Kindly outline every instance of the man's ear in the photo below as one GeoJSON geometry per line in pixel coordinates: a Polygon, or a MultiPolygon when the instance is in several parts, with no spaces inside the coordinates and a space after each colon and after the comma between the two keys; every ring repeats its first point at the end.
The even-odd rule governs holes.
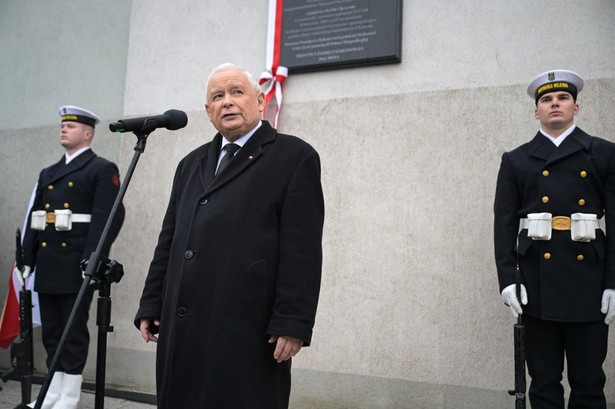
{"type": "Polygon", "coordinates": [[[259,112],[263,112],[265,104],[265,94],[261,91],[260,91],[257,96],[258,105],[259,109],[259,112]]]}
{"type": "Polygon", "coordinates": [[[91,142],[94,136],[94,129],[90,128],[88,129],[87,129],[84,136],[85,136],[85,140],[89,143],[91,142]]]}

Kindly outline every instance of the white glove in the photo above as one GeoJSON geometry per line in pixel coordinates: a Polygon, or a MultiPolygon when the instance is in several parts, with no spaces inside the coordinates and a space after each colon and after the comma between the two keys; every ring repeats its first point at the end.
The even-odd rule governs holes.
{"type": "MultiPolygon", "coordinates": [[[[513,316],[516,318],[523,313],[521,306],[517,297],[515,284],[511,284],[502,290],[501,296],[507,306],[509,306],[513,316]]],[[[528,301],[527,294],[525,286],[521,283],[520,288],[521,304],[527,305],[528,301]]],[[[613,312],[615,315],[615,306],[613,312]]]]}
{"type": "Polygon", "coordinates": [[[604,321],[608,326],[612,322],[615,317],[615,289],[605,289],[603,293],[601,305],[601,312],[606,315],[604,321]]]}
{"type": "Polygon", "coordinates": [[[26,265],[24,265],[24,267],[23,271],[20,271],[16,266],[14,269],[14,275],[15,273],[21,286],[23,287],[25,283],[25,279],[26,279],[30,276],[31,272],[31,267],[26,265]]]}

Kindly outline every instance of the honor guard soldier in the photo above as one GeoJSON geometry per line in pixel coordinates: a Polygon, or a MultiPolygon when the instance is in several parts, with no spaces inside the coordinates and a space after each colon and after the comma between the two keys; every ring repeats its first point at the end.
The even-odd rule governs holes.
{"type": "MultiPolygon", "coordinates": [[[[113,163],[96,155],[90,147],[99,118],[95,113],[75,106],[62,106],[59,111],[61,120],[60,142],[65,151],[60,161],[41,171],[36,188],[30,219],[24,237],[25,268],[22,274],[24,279],[36,268],[34,289],[38,292],[42,327],[42,338],[47,356],[46,365],[50,366],[83,282],[81,261],[88,259],[97,246],[120,187],[119,168],[113,163]]],[[[93,290],[89,290],[85,295],[51,383],[42,408],[49,409],[77,409],[81,389],[82,374],[88,354],[89,338],[87,323],[93,290]]],[[[124,216],[124,208],[120,207],[117,213],[117,221],[110,231],[108,243],[101,254],[108,255],[111,244],[119,232],[124,216]]]]}
{"type": "Polygon", "coordinates": [[[529,392],[532,409],[564,409],[564,389],[561,383],[565,356],[567,363],[568,380],[571,388],[568,408],[606,408],[604,389],[606,379],[602,366],[607,353],[608,325],[615,317],[615,242],[601,230],[601,220],[605,223],[607,232],[615,232],[615,144],[600,138],[589,135],[574,124],[574,118],[578,113],[577,94],[583,89],[583,81],[576,73],[565,70],[554,70],[540,74],[530,82],[527,92],[535,102],[535,117],[540,123],[540,129],[531,141],[503,154],[497,181],[494,224],[495,254],[501,296],[516,318],[520,313],[526,328],[525,351],[531,383],[529,392]],[[520,299],[516,295],[514,275],[518,263],[521,273],[520,299]]]}

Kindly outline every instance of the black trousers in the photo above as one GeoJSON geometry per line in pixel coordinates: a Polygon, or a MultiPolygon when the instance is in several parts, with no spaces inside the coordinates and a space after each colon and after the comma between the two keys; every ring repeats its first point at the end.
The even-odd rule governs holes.
{"type": "Polygon", "coordinates": [[[571,390],[568,409],[606,409],[604,390],[606,379],[602,366],[607,354],[608,336],[608,326],[601,321],[578,323],[547,321],[523,315],[523,322],[526,327],[526,360],[531,381],[529,396],[532,409],[564,409],[564,389],[561,383],[564,369],[564,357],[567,363],[568,380],[571,390]]]}
{"type": "MultiPolygon", "coordinates": [[[[77,294],[39,294],[40,311],[42,328],[42,339],[47,354],[46,365],[50,367],[76,300],[77,294]]],[[[82,374],[86,363],[88,353],[90,337],[87,324],[89,316],[89,310],[94,291],[88,290],[84,296],[72,329],[67,339],[60,359],[55,370],[73,375],[82,374]]]]}

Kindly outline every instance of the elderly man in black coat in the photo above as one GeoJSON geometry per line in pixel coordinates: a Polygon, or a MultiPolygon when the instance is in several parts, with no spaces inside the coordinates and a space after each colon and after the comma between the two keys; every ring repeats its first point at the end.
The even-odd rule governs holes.
{"type": "Polygon", "coordinates": [[[574,124],[574,118],[580,110],[575,98],[584,85],[582,79],[571,71],[555,70],[538,75],[529,85],[528,94],[536,101],[535,118],[540,121],[541,129],[531,141],[503,155],[498,176],[495,203],[495,254],[502,297],[515,316],[521,313],[526,327],[526,356],[529,373],[532,379],[529,393],[532,409],[564,409],[564,389],[561,382],[566,357],[570,388],[569,408],[606,408],[604,392],[605,376],[602,366],[607,354],[608,325],[615,316],[615,241],[600,228],[600,220],[604,217],[607,233],[615,232],[615,144],[587,134],[574,124]],[[522,276],[519,300],[516,294],[514,274],[518,263],[522,276]]]}
{"type": "Polygon", "coordinates": [[[277,409],[287,408],[289,403],[291,358],[310,343],[320,287],[322,256],[322,230],[324,218],[324,203],[320,179],[320,161],[317,152],[305,142],[293,136],[281,134],[260,118],[265,98],[254,78],[246,71],[230,64],[224,64],[214,69],[208,80],[205,108],[210,120],[218,131],[213,140],[190,153],[179,163],[155,253],[148,273],[135,322],[146,341],[157,342],[157,382],[158,408],[277,409]]]}

